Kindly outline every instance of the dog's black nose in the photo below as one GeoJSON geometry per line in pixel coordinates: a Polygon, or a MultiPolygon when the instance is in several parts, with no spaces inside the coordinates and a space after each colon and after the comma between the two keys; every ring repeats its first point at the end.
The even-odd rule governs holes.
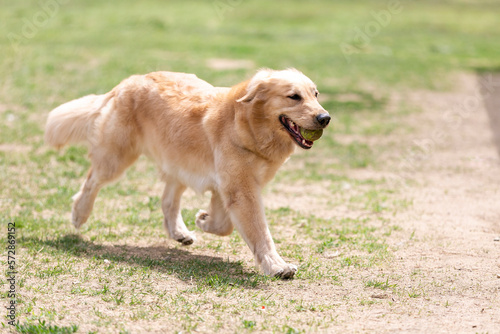
{"type": "Polygon", "coordinates": [[[326,127],[329,123],[331,119],[330,115],[328,113],[324,113],[316,116],[316,119],[321,126],[326,127]]]}

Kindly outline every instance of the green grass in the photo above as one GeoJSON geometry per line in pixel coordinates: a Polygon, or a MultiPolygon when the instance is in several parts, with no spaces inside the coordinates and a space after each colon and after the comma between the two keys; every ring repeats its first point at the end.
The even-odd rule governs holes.
{"type": "Polygon", "coordinates": [[[392,289],[396,288],[397,286],[397,284],[389,284],[389,280],[387,278],[386,281],[369,280],[365,283],[366,287],[371,287],[383,290],[392,289]]]}
{"type": "Polygon", "coordinates": [[[47,325],[45,321],[38,321],[38,324],[29,323],[21,324],[17,323],[15,327],[17,332],[25,334],[69,334],[74,333],[78,331],[78,326],[74,325],[67,327],[61,327],[54,325],[47,325]]]}
{"type": "MultiPolygon", "coordinates": [[[[223,12],[210,1],[66,1],[45,23],[24,37],[25,28],[42,10],[42,1],[14,1],[2,3],[0,46],[2,50],[0,96],[0,224],[15,220],[18,252],[18,316],[22,324],[11,330],[26,333],[113,332],[132,333],[160,328],[168,331],[297,333],[327,331],[338,323],[337,310],[367,308],[389,301],[369,299],[373,289],[395,294],[406,303],[425,295],[425,286],[407,290],[400,277],[367,276],[366,272],[386,270],[395,259],[394,235],[412,242],[413,236],[403,235],[394,215],[411,207],[412,200],[377,174],[385,166],[384,153],[393,150],[400,138],[413,130],[404,118],[418,111],[404,102],[391,106],[391,93],[417,89],[445,90],[452,87],[455,72],[498,70],[499,3],[491,1],[403,1],[403,10],[364,45],[355,43],[354,29],[362,29],[374,20],[371,12],[388,9],[386,1],[252,1],[230,2],[223,12]],[[189,249],[166,240],[162,227],[161,189],[156,168],[143,157],[120,181],[101,190],[92,217],[79,235],[70,226],[71,196],[77,192],[89,167],[86,148],[76,145],[57,153],[43,144],[43,128],[47,113],[59,104],[89,93],[105,93],[129,75],[159,70],[191,72],[216,85],[230,86],[249,77],[260,67],[282,68],[297,67],[317,83],[324,107],[334,116],[332,125],[310,151],[300,151],[281,170],[265,192],[268,198],[287,198],[298,205],[277,205],[270,200],[266,214],[278,249],[285,259],[300,266],[296,279],[285,282],[264,276],[254,268],[252,256],[237,232],[225,239],[199,233],[199,240],[189,249]],[[252,60],[253,68],[218,70],[208,67],[207,60],[217,58],[252,60]],[[346,58],[339,46],[350,42],[358,49],[346,58]],[[312,298],[308,293],[326,294],[328,298],[312,298]],[[350,297],[343,289],[350,289],[356,296],[350,297]]],[[[187,196],[182,214],[189,228],[194,230],[194,214],[207,205],[207,199],[187,196]]],[[[410,278],[418,283],[419,273],[410,278]]]]}

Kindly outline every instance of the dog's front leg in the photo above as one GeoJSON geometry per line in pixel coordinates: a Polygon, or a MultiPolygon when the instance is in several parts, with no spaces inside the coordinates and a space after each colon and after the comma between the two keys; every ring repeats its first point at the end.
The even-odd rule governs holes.
{"type": "Polygon", "coordinates": [[[239,184],[237,187],[233,186],[222,193],[225,204],[232,222],[244,239],[254,255],[257,264],[260,265],[265,274],[277,277],[286,278],[292,278],[297,271],[296,265],[286,263],[277,252],[270,232],[265,219],[265,215],[260,193],[260,189],[252,185],[247,185],[239,184]]]}
{"type": "Polygon", "coordinates": [[[180,183],[174,178],[169,178],[165,178],[166,183],[162,199],[162,208],[164,215],[164,227],[171,238],[185,245],[191,245],[195,240],[194,233],[188,230],[182,218],[180,210],[180,203],[182,194],[186,188],[185,186],[180,183]]]}

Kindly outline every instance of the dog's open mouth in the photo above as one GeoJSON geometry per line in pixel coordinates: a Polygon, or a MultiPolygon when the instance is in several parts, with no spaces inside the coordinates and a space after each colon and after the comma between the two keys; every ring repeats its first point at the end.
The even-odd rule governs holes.
{"type": "Polygon", "coordinates": [[[300,131],[300,127],[296,124],[290,119],[284,115],[281,115],[279,118],[281,123],[282,123],[285,128],[289,133],[294,140],[301,148],[306,149],[310,149],[313,145],[313,141],[307,140],[301,135],[300,131]]]}

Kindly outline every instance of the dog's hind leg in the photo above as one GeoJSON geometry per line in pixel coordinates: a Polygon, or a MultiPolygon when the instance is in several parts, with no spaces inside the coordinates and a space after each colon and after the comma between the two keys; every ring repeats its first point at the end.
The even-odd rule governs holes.
{"type": "Polygon", "coordinates": [[[80,228],[88,219],[93,208],[94,202],[99,191],[104,185],[118,178],[138,157],[139,153],[129,148],[126,150],[116,150],[115,146],[113,150],[106,150],[105,147],[113,147],[104,145],[99,147],[91,152],[91,160],[92,164],[87,177],[79,192],[73,196],[74,203],[72,213],[72,223],[76,228],[80,228]]]}
{"type": "Polygon", "coordinates": [[[232,233],[234,228],[232,223],[221,199],[219,194],[215,190],[212,194],[211,200],[210,207],[208,212],[201,210],[197,213],[196,218],[196,224],[199,228],[205,232],[215,234],[221,236],[226,236],[232,233]]]}
{"type": "Polygon", "coordinates": [[[171,238],[185,245],[189,245],[193,243],[195,239],[194,234],[188,230],[182,218],[180,211],[180,205],[181,197],[186,188],[186,187],[174,178],[166,178],[166,184],[162,198],[162,208],[164,215],[164,227],[171,238]]]}

